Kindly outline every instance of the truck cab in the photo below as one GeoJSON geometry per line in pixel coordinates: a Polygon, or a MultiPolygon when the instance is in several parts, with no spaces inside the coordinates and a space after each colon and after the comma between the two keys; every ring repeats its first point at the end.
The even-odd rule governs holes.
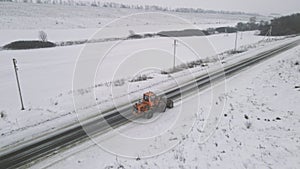
{"type": "Polygon", "coordinates": [[[173,101],[164,97],[158,96],[152,92],[150,91],[145,93],[144,92],[142,100],[139,102],[134,104],[133,109],[133,114],[137,115],[138,116],[145,115],[146,118],[152,118],[154,112],[156,111],[165,112],[166,110],[166,108],[173,108],[173,101]]]}

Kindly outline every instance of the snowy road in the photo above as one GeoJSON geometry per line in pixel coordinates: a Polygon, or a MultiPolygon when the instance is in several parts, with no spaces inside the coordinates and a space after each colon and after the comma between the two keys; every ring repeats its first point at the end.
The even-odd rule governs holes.
{"type": "MultiPolygon", "coordinates": [[[[70,145],[76,143],[86,137],[85,131],[79,126],[71,130],[65,131],[45,140],[41,140],[30,146],[27,146],[9,153],[9,154],[0,157],[0,164],[6,168],[11,168],[23,165],[38,158],[45,156],[45,154],[56,152],[62,148],[70,145]]],[[[298,45],[299,41],[297,41],[283,46],[277,49],[274,49],[270,51],[264,52],[252,58],[244,60],[236,64],[229,66],[225,68],[225,74],[230,75],[259,62],[272,56],[274,56],[280,53],[298,45]]],[[[197,80],[197,87],[202,87],[210,84],[213,80],[218,80],[223,77],[224,73],[222,70],[218,72],[213,72],[210,76],[202,77],[197,80]]],[[[195,90],[194,82],[193,84],[187,84],[182,88],[180,93],[178,89],[174,89],[165,94],[171,98],[178,97],[182,93],[186,93],[195,90]]],[[[93,134],[99,132],[95,129],[103,128],[103,123],[99,122],[98,118],[95,124],[95,121],[88,123],[87,128],[91,129],[90,134],[93,134]]],[[[111,121],[116,125],[118,121],[119,122],[121,118],[117,118],[112,116],[114,120],[111,121]]],[[[119,114],[117,113],[114,115],[119,116],[119,114]]],[[[128,113],[128,109],[124,111],[128,113]]]]}

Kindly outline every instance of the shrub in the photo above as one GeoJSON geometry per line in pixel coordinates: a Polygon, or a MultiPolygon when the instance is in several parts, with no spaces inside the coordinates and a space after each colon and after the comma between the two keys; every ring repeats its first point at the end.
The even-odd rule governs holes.
{"type": "Polygon", "coordinates": [[[9,49],[14,50],[23,49],[27,49],[44,48],[55,47],[56,45],[54,43],[47,41],[46,42],[42,41],[16,41],[11,43],[10,43],[4,46],[3,49],[9,49]]]}
{"type": "Polygon", "coordinates": [[[0,114],[0,118],[5,118],[6,116],[6,115],[5,111],[1,111],[0,114]]]}
{"type": "Polygon", "coordinates": [[[233,33],[237,32],[237,28],[233,27],[220,27],[216,28],[216,31],[219,33],[233,33]]]}
{"type": "Polygon", "coordinates": [[[140,39],[144,37],[142,35],[134,34],[129,36],[128,35],[128,39],[140,39]]]}
{"type": "Polygon", "coordinates": [[[290,15],[289,16],[285,16],[278,18],[273,19],[271,22],[272,23],[265,26],[265,27],[261,29],[261,33],[259,34],[263,35],[267,34],[267,33],[270,29],[272,26],[272,36],[281,36],[288,35],[299,34],[300,32],[300,13],[296,14],[290,15]]]}
{"type": "Polygon", "coordinates": [[[162,31],[157,33],[158,36],[165,37],[181,37],[198,36],[202,36],[209,35],[208,31],[201,30],[197,29],[184,29],[186,30],[174,31],[162,31]]]}
{"type": "Polygon", "coordinates": [[[150,38],[155,36],[155,34],[147,33],[148,34],[144,34],[144,38],[150,38]]]}
{"type": "Polygon", "coordinates": [[[140,75],[130,80],[130,82],[134,82],[145,81],[149,79],[152,79],[154,77],[149,77],[145,75],[140,75]]]}
{"type": "Polygon", "coordinates": [[[119,79],[121,80],[117,80],[113,82],[113,85],[116,86],[123,86],[125,84],[125,80],[123,79],[119,79]]]}
{"type": "Polygon", "coordinates": [[[245,124],[246,128],[249,129],[251,128],[252,124],[251,122],[247,121],[245,124]]]}

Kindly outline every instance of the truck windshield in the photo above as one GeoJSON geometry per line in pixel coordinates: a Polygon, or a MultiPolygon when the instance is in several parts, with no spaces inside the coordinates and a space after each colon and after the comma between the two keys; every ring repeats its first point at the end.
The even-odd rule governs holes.
{"type": "Polygon", "coordinates": [[[149,102],[149,96],[145,95],[144,96],[144,101],[149,102]]]}

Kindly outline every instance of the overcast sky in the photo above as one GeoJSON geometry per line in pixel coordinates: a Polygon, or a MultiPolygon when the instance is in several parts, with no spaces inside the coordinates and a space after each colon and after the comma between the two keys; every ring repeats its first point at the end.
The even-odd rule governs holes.
{"type": "Polygon", "coordinates": [[[188,7],[208,9],[216,10],[239,11],[264,14],[266,15],[272,13],[288,14],[295,13],[300,13],[300,0],[105,0],[108,2],[114,2],[130,4],[138,4],[147,5],[145,4],[153,5],[157,5],[169,7],[188,7]]]}

